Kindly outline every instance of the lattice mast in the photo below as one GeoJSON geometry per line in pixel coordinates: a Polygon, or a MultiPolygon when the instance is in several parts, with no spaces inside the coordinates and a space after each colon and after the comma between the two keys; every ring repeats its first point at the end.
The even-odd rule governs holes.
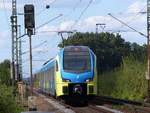
{"type": "Polygon", "coordinates": [[[12,34],[12,59],[11,70],[11,74],[13,82],[18,79],[18,47],[17,32],[17,26],[18,28],[17,23],[17,1],[16,0],[12,0],[12,13],[11,20],[12,34]]]}

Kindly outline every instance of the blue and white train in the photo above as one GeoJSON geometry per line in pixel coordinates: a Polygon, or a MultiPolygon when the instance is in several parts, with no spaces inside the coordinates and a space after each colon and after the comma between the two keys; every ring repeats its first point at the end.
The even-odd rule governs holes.
{"type": "Polygon", "coordinates": [[[85,46],[67,46],[60,50],[56,57],[46,62],[43,66],[34,76],[34,86],[40,89],[44,92],[54,96],[57,97],[71,97],[76,95],[77,96],[84,96],[97,95],[97,78],[96,61],[96,57],[92,50],[89,47],[85,46]]]}

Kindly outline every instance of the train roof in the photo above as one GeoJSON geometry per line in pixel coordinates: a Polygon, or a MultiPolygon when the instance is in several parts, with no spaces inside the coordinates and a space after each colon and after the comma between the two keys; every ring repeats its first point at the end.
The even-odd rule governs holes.
{"type": "Polygon", "coordinates": [[[43,64],[40,70],[35,73],[39,73],[45,71],[54,65],[55,61],[55,58],[52,58],[50,59],[43,64]]]}
{"type": "Polygon", "coordinates": [[[82,51],[89,51],[89,47],[87,46],[66,46],[64,49],[64,51],[72,51],[76,50],[79,51],[77,50],[82,51]]]}

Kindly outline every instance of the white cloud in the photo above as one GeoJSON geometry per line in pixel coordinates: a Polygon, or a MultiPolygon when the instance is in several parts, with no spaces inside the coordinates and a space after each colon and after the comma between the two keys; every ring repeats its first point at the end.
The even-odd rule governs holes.
{"type": "Polygon", "coordinates": [[[129,6],[127,12],[130,13],[136,13],[142,11],[140,10],[146,11],[146,3],[141,1],[137,1],[135,2],[129,6]]]}

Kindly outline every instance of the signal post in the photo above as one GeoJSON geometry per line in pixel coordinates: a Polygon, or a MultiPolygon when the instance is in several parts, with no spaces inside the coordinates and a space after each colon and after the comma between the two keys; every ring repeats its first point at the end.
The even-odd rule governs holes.
{"type": "Polygon", "coordinates": [[[25,31],[26,33],[24,34],[27,34],[29,38],[29,49],[30,53],[29,51],[30,66],[30,96],[28,97],[28,101],[29,111],[36,111],[36,102],[35,104],[36,97],[33,96],[33,80],[32,65],[32,35],[36,34],[35,33],[35,26],[34,11],[34,5],[30,4],[28,4],[24,6],[24,15],[25,31]]]}
{"type": "Polygon", "coordinates": [[[31,77],[30,82],[30,87],[31,91],[30,89],[31,92],[30,93],[32,97],[33,93],[33,82],[32,67],[32,35],[36,34],[35,33],[35,26],[34,11],[34,6],[31,4],[27,4],[29,5],[25,5],[24,8],[24,16],[25,30],[26,33],[29,37],[29,48],[30,54],[29,52],[30,64],[30,79],[31,77]]]}

